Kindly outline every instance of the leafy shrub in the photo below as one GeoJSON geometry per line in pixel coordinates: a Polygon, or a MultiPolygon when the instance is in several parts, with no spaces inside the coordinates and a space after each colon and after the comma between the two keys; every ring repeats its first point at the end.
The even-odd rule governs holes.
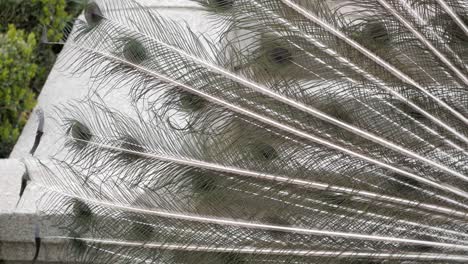
{"type": "Polygon", "coordinates": [[[63,37],[62,30],[68,24],[81,12],[82,6],[80,0],[0,0],[0,31],[1,39],[0,48],[2,52],[0,59],[0,112],[1,116],[0,133],[0,158],[7,157],[28,117],[35,103],[35,98],[46,81],[47,77],[55,62],[56,56],[61,50],[61,46],[38,44],[44,28],[43,24],[47,26],[47,36],[50,41],[60,41],[63,37]]]}
{"type": "MultiPolygon", "coordinates": [[[[66,0],[0,0],[0,10],[4,10],[3,12],[5,18],[0,26],[0,30],[8,26],[4,24],[13,24],[18,28],[35,34],[38,40],[45,28],[43,25],[47,25],[47,36],[50,41],[59,41],[62,37],[62,30],[66,24],[71,18],[66,11],[66,0]]],[[[60,50],[55,51],[53,46],[47,45],[39,45],[36,49],[36,61],[39,66],[37,74],[31,84],[31,89],[38,93],[41,89],[51,69],[55,62],[56,55],[60,50]]]]}
{"type": "Polygon", "coordinates": [[[66,0],[0,0],[0,6],[1,14],[3,19],[0,22],[0,29],[4,30],[8,28],[8,24],[13,24],[18,28],[20,28],[28,32],[32,32],[36,34],[36,36],[40,36],[43,29],[43,25],[47,25],[50,30],[48,30],[48,37],[53,41],[57,41],[61,39],[60,30],[70,18],[69,14],[66,11],[66,0]]]}
{"type": "Polygon", "coordinates": [[[12,147],[16,141],[22,128],[26,122],[30,112],[33,108],[35,104],[35,94],[30,88],[30,84],[37,74],[38,66],[35,62],[35,57],[34,52],[37,45],[35,34],[33,33],[26,34],[23,30],[17,30],[15,26],[10,25],[7,32],[0,35],[0,117],[1,121],[0,126],[0,157],[7,157],[12,147]]]}

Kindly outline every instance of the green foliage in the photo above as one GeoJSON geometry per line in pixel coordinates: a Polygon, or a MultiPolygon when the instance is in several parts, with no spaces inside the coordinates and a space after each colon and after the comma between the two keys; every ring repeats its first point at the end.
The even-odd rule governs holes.
{"type": "Polygon", "coordinates": [[[0,113],[2,122],[0,128],[0,158],[7,157],[22,129],[30,112],[34,106],[36,94],[40,92],[56,59],[56,54],[60,52],[61,46],[38,44],[44,28],[47,28],[47,38],[53,42],[63,40],[63,29],[81,12],[82,6],[81,1],[55,0],[0,0],[0,48],[2,52],[0,56],[0,113]]]}
{"type": "Polygon", "coordinates": [[[55,41],[60,40],[62,36],[59,29],[61,29],[70,18],[65,9],[67,4],[65,0],[0,0],[0,7],[2,18],[0,22],[0,30],[5,31],[9,24],[13,24],[18,28],[20,28],[28,32],[32,32],[36,34],[36,36],[40,36],[44,25],[51,29],[47,32],[50,40],[55,41]]]}
{"type": "MultiPolygon", "coordinates": [[[[20,28],[28,32],[33,32],[38,39],[41,35],[45,24],[47,27],[47,36],[49,41],[59,41],[63,38],[62,30],[71,18],[66,11],[66,0],[35,0],[27,1],[23,0],[10,3],[10,8],[5,8],[2,10],[9,10],[4,23],[8,23],[15,24],[17,28],[20,28]]],[[[38,93],[41,89],[56,59],[56,54],[60,50],[54,50],[54,47],[49,45],[39,45],[36,50],[36,61],[39,66],[38,72],[30,87],[38,93]]],[[[5,27],[3,23],[0,27],[5,27]]],[[[13,0],[5,0],[8,2],[13,0]]]]}
{"type": "Polygon", "coordinates": [[[33,33],[26,34],[23,30],[17,30],[15,26],[10,25],[6,34],[0,34],[0,115],[1,119],[0,130],[0,139],[1,143],[0,152],[0,157],[6,157],[17,139],[23,126],[26,122],[29,114],[35,104],[35,95],[29,86],[31,82],[37,73],[38,66],[34,61],[34,51],[37,45],[35,34],[33,33]]]}

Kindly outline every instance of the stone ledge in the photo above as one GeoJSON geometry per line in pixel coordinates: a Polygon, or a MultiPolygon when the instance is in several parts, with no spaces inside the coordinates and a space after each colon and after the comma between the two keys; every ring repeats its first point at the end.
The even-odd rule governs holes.
{"type": "MultiPolygon", "coordinates": [[[[27,262],[31,263],[35,252],[34,235],[35,225],[39,218],[33,214],[0,214],[0,264],[2,259],[6,263],[18,263],[27,262]]],[[[43,263],[63,263],[58,255],[60,244],[55,242],[49,242],[42,245],[39,257],[39,261],[43,261],[43,263]]],[[[58,233],[58,230],[54,230],[51,226],[49,221],[42,221],[40,224],[40,229],[44,230],[48,230],[48,233],[58,233]]]]}
{"type": "Polygon", "coordinates": [[[25,171],[25,167],[21,161],[17,159],[0,159],[0,213],[8,213],[13,211],[17,202],[21,184],[21,180],[22,176],[25,171]]]}

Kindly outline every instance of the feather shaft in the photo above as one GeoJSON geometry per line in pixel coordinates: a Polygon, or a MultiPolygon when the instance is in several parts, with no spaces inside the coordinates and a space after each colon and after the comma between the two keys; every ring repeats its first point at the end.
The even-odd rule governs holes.
{"type": "Polygon", "coordinates": [[[329,141],[284,124],[272,119],[235,105],[206,93],[200,91],[192,87],[151,70],[149,70],[141,66],[124,60],[116,56],[87,48],[71,44],[70,46],[90,52],[92,52],[106,58],[129,66],[149,75],[151,75],[161,80],[179,87],[204,98],[214,103],[241,114],[257,120],[271,126],[295,135],[319,144],[371,163],[378,166],[406,176],[439,189],[447,191],[458,195],[462,197],[468,198],[468,193],[453,187],[438,183],[412,173],[368,156],[351,150],[347,148],[333,143],[329,141]]]}
{"type": "Polygon", "coordinates": [[[57,239],[64,240],[78,240],[89,243],[96,243],[102,245],[106,245],[132,247],[152,249],[157,249],[181,251],[201,252],[224,253],[252,254],[269,255],[285,255],[309,257],[323,257],[356,258],[390,259],[395,259],[399,260],[403,259],[412,260],[444,260],[467,261],[468,257],[462,255],[426,253],[387,253],[371,252],[349,251],[340,251],[312,250],[306,249],[302,250],[288,249],[261,248],[247,247],[238,248],[234,247],[228,247],[206,246],[180,244],[160,243],[146,243],[126,241],[108,240],[92,238],[77,238],[58,236],[49,236],[44,238],[55,242],[57,239]]]}
{"type": "MultiPolygon", "coordinates": [[[[455,58],[458,64],[463,66],[466,69],[468,69],[468,65],[465,64],[458,54],[451,48],[450,47],[442,37],[438,34],[433,29],[429,28],[428,30],[431,37],[435,38],[442,46],[443,44],[444,49],[449,52],[452,57],[455,58]]],[[[418,11],[413,8],[412,7],[407,1],[408,0],[399,0],[399,2],[413,17],[418,24],[418,25],[423,27],[427,27],[428,23],[421,15],[418,11]]]]}
{"type": "Polygon", "coordinates": [[[467,37],[468,35],[468,26],[464,24],[464,23],[462,20],[452,8],[447,4],[445,0],[436,0],[439,5],[444,9],[455,22],[463,31],[466,35],[467,37]]]}
{"type": "Polygon", "coordinates": [[[445,64],[468,86],[468,77],[463,73],[441,52],[428,40],[415,28],[411,24],[408,20],[407,20],[394,9],[387,1],[383,0],[376,0],[406,27],[406,28],[412,32],[414,36],[415,36],[445,64]]]}
{"type": "MultiPolygon", "coordinates": [[[[458,138],[462,140],[466,143],[468,143],[468,138],[462,134],[429,113],[414,103],[410,101],[402,95],[386,85],[384,81],[381,80],[369,73],[362,69],[358,66],[338,54],[333,50],[329,48],[325,45],[311,36],[303,32],[299,29],[291,24],[287,21],[268,10],[267,10],[257,2],[254,0],[252,0],[253,4],[276,19],[281,23],[289,28],[293,32],[300,32],[305,39],[331,56],[334,57],[348,67],[353,70],[360,74],[373,83],[396,97],[403,102],[407,103],[410,107],[414,109],[432,121],[445,129],[450,132],[458,138]]],[[[344,38],[349,39],[344,34],[340,32],[340,33],[344,38]]],[[[359,45],[352,40],[348,40],[358,45],[359,45]]]]}
{"type": "MultiPolygon", "coordinates": [[[[305,9],[290,0],[280,0],[285,4],[306,18],[319,25],[332,34],[344,41],[357,50],[387,70],[402,81],[416,88],[425,94],[456,117],[468,125],[468,119],[460,113],[443,101],[429,92],[422,86],[407,75],[365,48],[361,45],[333,27],[305,9]]],[[[420,112],[435,122],[457,135],[466,142],[468,142],[467,138],[437,119],[430,115],[426,115],[425,111],[420,112]]]]}
{"type": "MultiPolygon", "coordinates": [[[[86,143],[91,144],[100,148],[104,148],[108,150],[124,152],[126,153],[159,160],[194,167],[245,176],[265,180],[274,181],[280,183],[293,184],[305,188],[307,187],[322,190],[327,190],[379,200],[412,207],[418,207],[430,210],[434,210],[438,212],[450,215],[456,215],[464,218],[468,217],[467,214],[459,211],[434,205],[407,200],[406,199],[359,190],[326,184],[322,183],[291,178],[246,170],[192,159],[183,159],[175,157],[165,156],[129,150],[90,141],[85,141],[86,143]]],[[[454,200],[445,197],[445,200],[459,206],[466,208],[467,206],[454,200]]],[[[74,139],[72,140],[83,141],[79,139],[74,139]]]]}
{"type": "MultiPolygon", "coordinates": [[[[422,156],[412,151],[369,132],[339,120],[327,114],[312,107],[288,98],[269,89],[259,84],[249,80],[205,60],[184,51],[178,48],[150,36],[147,37],[164,47],[188,59],[200,64],[214,72],[222,75],[231,80],[241,84],[255,91],[286,104],[320,119],[335,125],[348,131],[388,148],[401,153],[407,156],[423,162],[433,167],[459,178],[468,181],[468,176],[458,172],[437,162],[422,156]]],[[[121,25],[131,30],[133,29],[119,23],[121,25]]]]}
{"type": "MultiPolygon", "coordinates": [[[[142,213],[166,218],[198,222],[207,224],[211,224],[223,226],[233,226],[251,229],[255,229],[275,231],[308,235],[327,236],[361,240],[382,242],[399,243],[411,245],[421,245],[462,250],[468,250],[468,245],[462,245],[429,241],[377,235],[369,235],[347,232],[338,232],[326,230],[312,229],[288,226],[264,224],[255,222],[245,221],[223,218],[202,216],[190,214],[176,213],[163,210],[149,209],[145,209],[133,206],[125,205],[92,199],[84,197],[80,197],[63,192],[59,192],[61,195],[94,204],[97,204],[111,208],[116,208],[137,213],[142,213]]],[[[39,186],[48,189],[50,189],[47,186],[39,186]]],[[[57,190],[49,190],[57,193],[57,190]]]]}
{"type": "MultiPolygon", "coordinates": [[[[458,235],[463,235],[464,237],[468,237],[468,235],[460,234],[460,232],[432,226],[405,220],[397,219],[397,222],[404,225],[410,225],[416,227],[423,227],[429,230],[439,232],[446,234],[458,235]]],[[[339,208],[354,215],[365,215],[371,218],[377,218],[386,221],[392,220],[393,218],[379,214],[367,212],[368,211],[358,210],[353,208],[330,204],[327,203],[327,205],[335,208],[339,208]]],[[[396,230],[401,231],[407,231],[405,228],[397,227],[370,220],[366,220],[366,223],[383,226],[396,230]]],[[[442,236],[431,234],[424,234],[443,239],[458,243],[465,244],[465,240],[455,239],[451,237],[446,236],[442,236]]],[[[313,208],[307,208],[310,213],[315,213],[332,214],[332,213],[312,207],[313,208]]],[[[334,216],[340,218],[355,219],[354,217],[344,214],[339,214],[335,213],[334,216]]],[[[319,201],[308,198],[305,200],[320,203],[324,203],[323,201],[319,201]]],[[[415,234],[420,235],[422,234],[419,232],[411,231],[415,234]]],[[[304,208],[302,206],[298,205],[293,205],[299,207],[304,208]]],[[[285,202],[289,204],[291,203],[285,202]]]]}
{"type": "Polygon", "coordinates": [[[403,111],[399,109],[393,105],[387,102],[384,102],[386,105],[392,108],[396,111],[406,116],[414,121],[418,126],[422,127],[428,131],[431,134],[442,140],[459,151],[463,152],[464,155],[468,155],[468,153],[465,148],[446,138],[438,132],[432,128],[423,123],[416,120],[403,111]]]}

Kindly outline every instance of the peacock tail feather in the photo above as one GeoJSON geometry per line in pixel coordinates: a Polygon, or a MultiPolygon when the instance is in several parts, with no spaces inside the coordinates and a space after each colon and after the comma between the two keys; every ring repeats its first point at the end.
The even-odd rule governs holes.
{"type": "Polygon", "coordinates": [[[38,206],[43,218],[60,215],[55,224],[64,232],[60,237],[42,233],[42,240],[64,240],[63,255],[72,263],[211,263],[222,264],[276,263],[466,263],[468,259],[468,3],[463,0],[351,0],[335,4],[322,0],[195,0],[215,23],[218,39],[195,33],[185,25],[165,19],[153,11],[129,0],[97,0],[87,2],[83,18],[74,24],[58,63],[65,70],[77,75],[92,72],[92,91],[106,93],[128,90],[132,108],[124,111],[106,105],[105,98],[96,96],[57,107],[57,132],[63,135],[63,148],[49,158],[28,160],[31,182],[46,192],[38,206]]]}

